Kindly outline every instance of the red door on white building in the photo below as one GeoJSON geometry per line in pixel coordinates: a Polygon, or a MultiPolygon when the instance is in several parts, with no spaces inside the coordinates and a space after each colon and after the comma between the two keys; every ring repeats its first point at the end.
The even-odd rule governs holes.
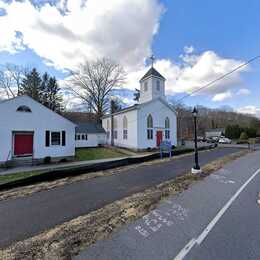
{"type": "Polygon", "coordinates": [[[31,156],[33,153],[33,133],[14,133],[14,156],[21,156],[19,157],[26,156],[31,156]]]}
{"type": "Polygon", "coordinates": [[[160,146],[161,143],[163,138],[163,134],[162,131],[157,131],[156,136],[156,140],[157,146],[160,146]]]}

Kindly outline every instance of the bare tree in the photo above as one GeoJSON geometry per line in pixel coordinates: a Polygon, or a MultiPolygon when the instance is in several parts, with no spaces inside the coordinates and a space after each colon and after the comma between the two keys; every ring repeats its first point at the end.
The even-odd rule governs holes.
{"type": "Polygon", "coordinates": [[[120,65],[109,59],[104,58],[102,59],[98,59],[95,61],[86,61],[78,67],[78,69],[74,71],[71,71],[71,76],[69,82],[68,81],[69,88],[74,94],[88,104],[88,108],[95,112],[99,120],[109,109],[109,97],[113,89],[117,87],[121,87],[125,80],[126,75],[123,69],[120,65]]]}
{"type": "Polygon", "coordinates": [[[22,82],[23,79],[26,73],[26,69],[24,67],[12,64],[5,64],[0,71],[0,89],[3,94],[4,95],[9,98],[15,97],[15,96],[19,95],[19,90],[21,86],[22,82]]]}

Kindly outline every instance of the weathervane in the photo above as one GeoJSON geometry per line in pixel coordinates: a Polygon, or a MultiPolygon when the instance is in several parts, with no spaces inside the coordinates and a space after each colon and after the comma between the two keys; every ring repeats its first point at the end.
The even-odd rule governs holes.
{"type": "Polygon", "coordinates": [[[151,66],[153,67],[155,59],[155,56],[152,54],[150,58],[151,62],[151,66]]]}

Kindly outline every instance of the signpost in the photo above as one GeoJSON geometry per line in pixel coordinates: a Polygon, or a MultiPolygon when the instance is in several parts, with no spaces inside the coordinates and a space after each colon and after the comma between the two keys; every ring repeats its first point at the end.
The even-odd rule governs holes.
{"type": "Polygon", "coordinates": [[[160,147],[160,156],[162,160],[163,156],[163,153],[169,153],[169,157],[171,157],[172,153],[172,145],[170,141],[162,141],[159,147],[160,147]]]}

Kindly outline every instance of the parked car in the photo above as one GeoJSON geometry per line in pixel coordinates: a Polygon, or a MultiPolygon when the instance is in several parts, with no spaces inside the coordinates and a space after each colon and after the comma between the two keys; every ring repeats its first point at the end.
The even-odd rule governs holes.
{"type": "Polygon", "coordinates": [[[222,144],[231,144],[232,142],[232,140],[228,138],[224,137],[223,139],[223,137],[219,139],[218,142],[222,144]]]}
{"type": "Polygon", "coordinates": [[[206,142],[209,143],[216,143],[219,141],[217,139],[213,138],[207,138],[206,142]]]}

